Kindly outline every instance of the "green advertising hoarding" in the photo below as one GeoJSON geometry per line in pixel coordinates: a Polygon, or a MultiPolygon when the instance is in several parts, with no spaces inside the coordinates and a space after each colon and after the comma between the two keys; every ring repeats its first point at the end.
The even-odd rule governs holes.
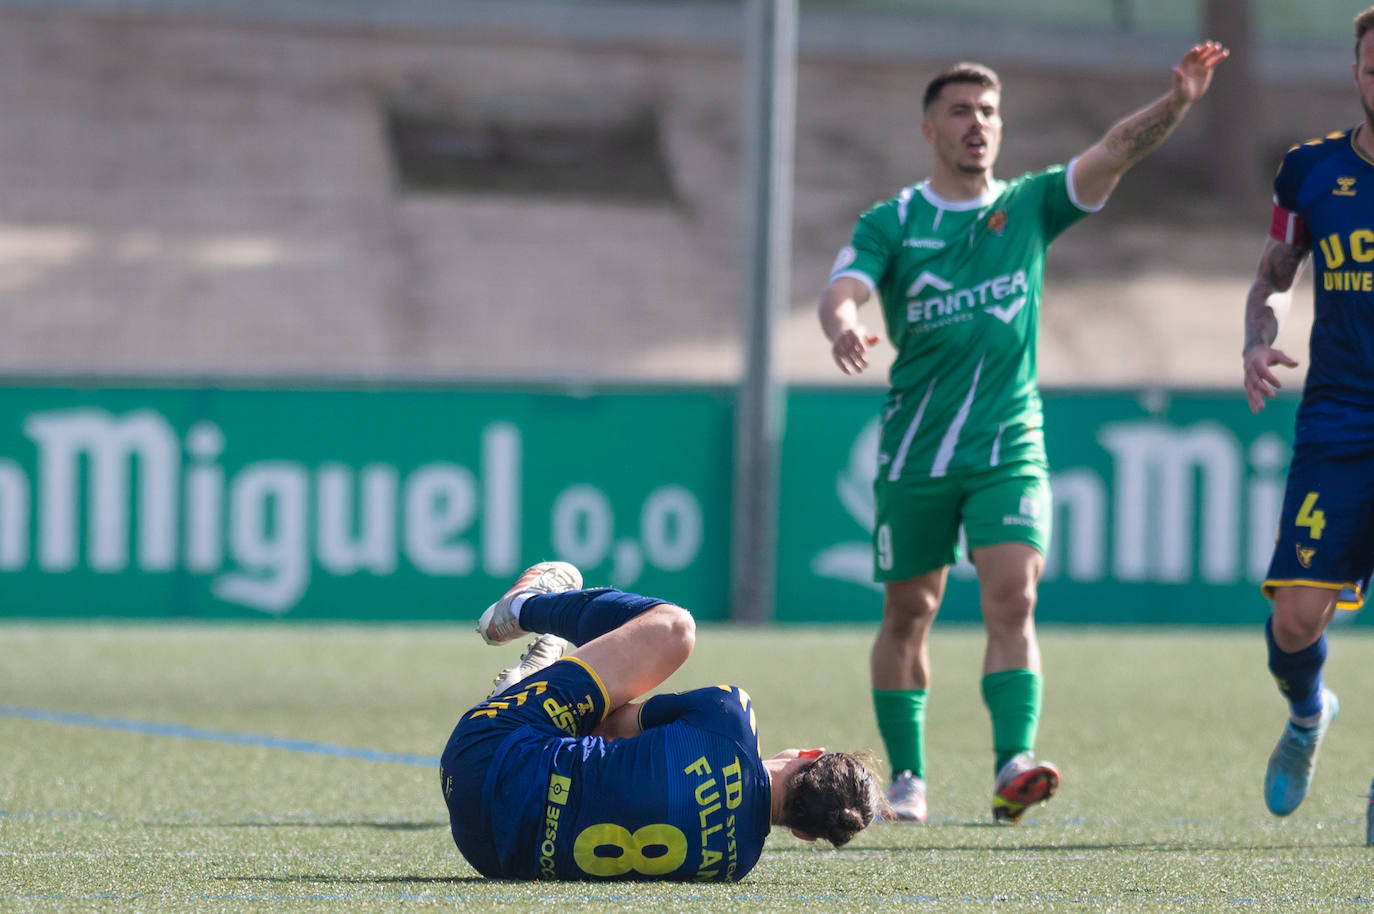
{"type": "Polygon", "coordinates": [[[527,564],[555,555],[576,562],[591,582],[671,595],[706,620],[727,614],[729,500],[732,406],[727,394],[711,390],[656,392],[482,389],[298,389],[31,386],[0,388],[0,612],[6,615],[231,618],[474,620],[527,564]]]}
{"type": "MultiPolygon", "coordinates": [[[[526,564],[551,556],[576,562],[591,584],[609,584],[675,600],[707,621],[728,619],[734,398],[727,388],[434,385],[360,387],[14,384],[0,387],[0,615],[23,617],[246,618],[398,620],[472,620],[526,564]]],[[[1254,417],[1238,392],[1046,391],[1046,422],[1055,496],[1055,533],[1038,610],[1043,621],[1085,623],[1256,623],[1267,610],[1257,590],[1273,544],[1296,401],[1286,397],[1254,417]]],[[[781,463],[775,619],[789,623],[877,621],[882,597],[871,578],[872,481],[880,394],[871,388],[795,388],[788,392],[781,463]]],[[[942,619],[977,620],[977,584],[966,561],[953,570],[942,619]]]]}
{"type": "MultiPolygon", "coordinates": [[[[1252,416],[1239,389],[1233,392],[1143,391],[1045,391],[1045,422],[1054,496],[1054,534],[1036,614],[1042,621],[1084,623],[1261,623],[1269,608],[1258,589],[1272,551],[1288,462],[1296,399],[1284,397],[1252,416]]],[[[879,397],[829,388],[791,391],[781,482],[780,567],[777,618],[789,621],[878,620],[881,614],[881,591],[871,581],[872,480],[876,464],[879,397]]],[[[976,580],[965,556],[953,569],[940,617],[948,621],[980,620],[976,580]]]]}

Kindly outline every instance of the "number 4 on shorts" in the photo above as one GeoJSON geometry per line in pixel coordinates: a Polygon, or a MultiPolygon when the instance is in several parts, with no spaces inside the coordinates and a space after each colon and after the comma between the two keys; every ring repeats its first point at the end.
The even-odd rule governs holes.
{"type": "Polygon", "coordinates": [[[1321,539],[1323,529],[1326,524],[1324,510],[1314,510],[1318,497],[1318,493],[1314,491],[1307,494],[1294,521],[1297,526],[1309,528],[1310,537],[1315,540],[1321,539]]]}

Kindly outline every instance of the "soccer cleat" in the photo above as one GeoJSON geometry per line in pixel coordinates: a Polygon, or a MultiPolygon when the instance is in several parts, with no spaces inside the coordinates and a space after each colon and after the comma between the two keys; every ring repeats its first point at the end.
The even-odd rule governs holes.
{"type": "Polygon", "coordinates": [[[889,809],[883,812],[882,818],[889,821],[899,821],[923,823],[927,820],[928,812],[927,805],[926,784],[924,780],[915,776],[909,771],[902,771],[894,779],[888,790],[889,809]]]}
{"type": "Polygon", "coordinates": [[[493,687],[487,698],[494,698],[518,683],[547,667],[562,657],[569,645],[566,640],[551,634],[543,634],[533,639],[514,667],[503,670],[494,681],[493,687]]]}
{"type": "Polygon", "coordinates": [[[1339,712],[1339,702],[1335,693],[1323,687],[1321,715],[1316,725],[1310,728],[1299,728],[1289,721],[1269,759],[1264,780],[1264,799],[1270,812],[1279,816],[1289,815],[1297,809],[1308,792],[1320,744],[1331,723],[1339,712]]]}
{"type": "Polygon", "coordinates": [[[526,632],[519,624],[511,609],[512,602],[521,595],[563,592],[580,589],[583,583],[581,574],[576,567],[569,563],[556,561],[538,563],[525,570],[501,599],[487,608],[480,618],[476,630],[488,645],[504,644],[526,632]]]}
{"type": "Polygon", "coordinates": [[[994,822],[1016,825],[1029,807],[1046,802],[1054,793],[1060,784],[1060,774],[1056,766],[1048,762],[1034,762],[1029,752],[1022,752],[1003,765],[996,778],[992,807],[994,822]]]}

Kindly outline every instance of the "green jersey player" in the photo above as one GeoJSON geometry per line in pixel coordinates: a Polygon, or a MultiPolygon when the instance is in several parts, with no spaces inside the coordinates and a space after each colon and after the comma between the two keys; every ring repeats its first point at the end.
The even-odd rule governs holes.
{"type": "Polygon", "coordinates": [[[1173,87],[1153,103],[1117,123],[1101,139],[1068,163],[1004,182],[992,175],[1001,140],[1000,83],[994,72],[978,64],[958,63],[933,79],[924,92],[922,133],[934,150],[931,176],[861,215],[849,246],[840,251],[818,312],[838,367],[846,374],[862,372],[878,339],[859,321],[858,308],[876,295],[896,357],[891,368],[876,475],[875,576],[885,587],[882,621],[872,650],[872,688],[877,720],[894,771],[889,797],[896,819],[926,820],[924,709],[930,671],[927,636],[941,602],[962,525],[976,573],[987,637],[981,691],[991,717],[995,757],[994,820],[1015,823],[1028,807],[1047,800],[1060,783],[1058,769],[1033,757],[1041,704],[1041,663],[1034,625],[1036,592],[1050,535],[1050,496],[1036,368],[1036,346],[1044,263],[1049,242],[1083,216],[1102,207],[1124,173],[1160,145],[1209,85],[1215,68],[1229,53],[1214,41],[1191,47],[1173,73],[1173,87]]]}

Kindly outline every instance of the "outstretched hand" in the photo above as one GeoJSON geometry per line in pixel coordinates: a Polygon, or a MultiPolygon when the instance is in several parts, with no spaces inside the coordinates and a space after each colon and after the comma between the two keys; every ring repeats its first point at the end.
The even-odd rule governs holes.
{"type": "Polygon", "coordinates": [[[1247,401],[1253,413],[1258,414],[1264,407],[1268,399],[1274,398],[1278,389],[1283,385],[1269,368],[1277,364],[1292,368],[1300,364],[1281,350],[1261,344],[1252,347],[1244,356],[1244,385],[1247,401]]]}
{"type": "Polygon", "coordinates": [[[1190,103],[1202,97],[1209,88],[1215,68],[1229,56],[1229,51],[1218,42],[1210,40],[1194,46],[1185,54],[1179,66],[1173,68],[1176,95],[1184,101],[1190,103]]]}
{"type": "Polygon", "coordinates": [[[868,366],[867,352],[879,342],[879,337],[860,326],[841,332],[832,343],[832,355],[836,363],[845,374],[850,375],[862,373],[868,366]]]}

